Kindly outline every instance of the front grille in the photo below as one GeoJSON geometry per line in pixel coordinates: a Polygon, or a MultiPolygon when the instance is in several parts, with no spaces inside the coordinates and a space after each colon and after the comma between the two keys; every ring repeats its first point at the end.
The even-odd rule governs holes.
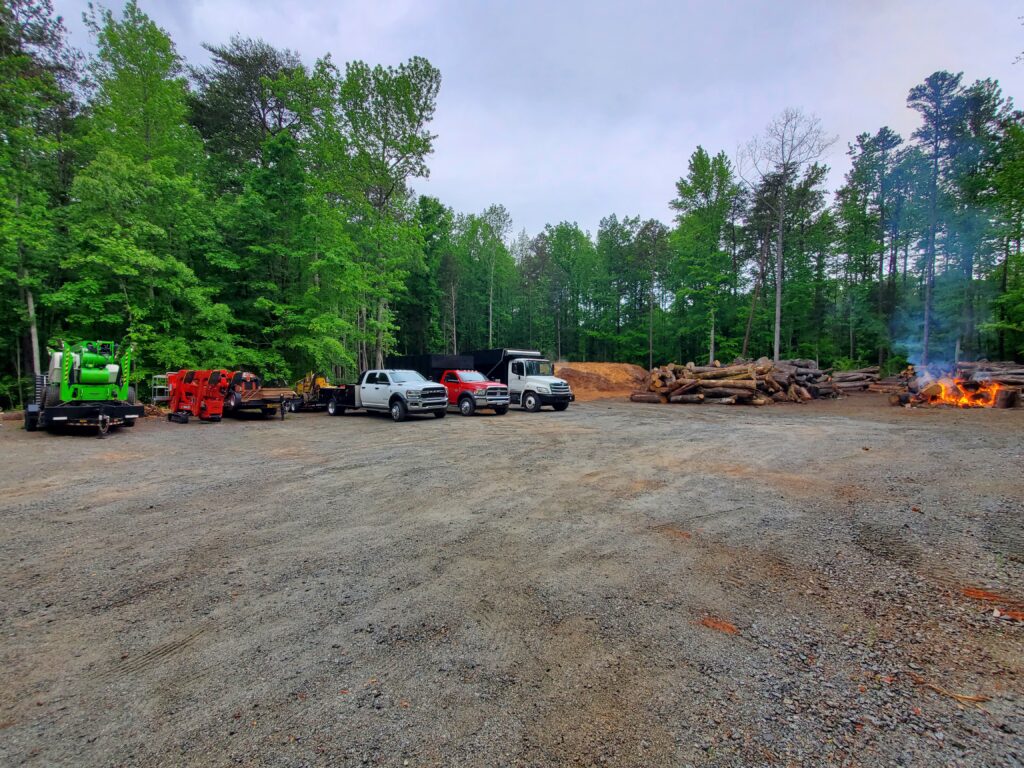
{"type": "Polygon", "coordinates": [[[569,384],[563,383],[556,383],[551,385],[551,392],[559,394],[568,394],[570,390],[569,384]]]}
{"type": "Polygon", "coordinates": [[[421,399],[425,400],[446,398],[446,390],[443,388],[424,388],[421,393],[421,399]]]}
{"type": "Polygon", "coordinates": [[[491,387],[486,390],[486,396],[489,398],[507,398],[509,395],[507,388],[503,387],[491,387]]]}

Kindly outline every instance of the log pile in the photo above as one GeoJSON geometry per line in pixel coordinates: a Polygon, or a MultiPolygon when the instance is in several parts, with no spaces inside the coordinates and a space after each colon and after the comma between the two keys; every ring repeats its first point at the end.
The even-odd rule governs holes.
{"type": "Polygon", "coordinates": [[[802,403],[816,398],[835,397],[850,388],[865,388],[870,373],[854,372],[855,378],[837,383],[829,370],[820,370],[814,361],[801,359],[786,360],[774,363],[765,357],[755,361],[738,360],[729,365],[715,364],[708,366],[698,366],[691,362],[684,366],[673,363],[651,369],[644,382],[644,389],[631,395],[631,401],[652,403],[746,405],[762,406],[775,402],[789,402],[802,403]]]}

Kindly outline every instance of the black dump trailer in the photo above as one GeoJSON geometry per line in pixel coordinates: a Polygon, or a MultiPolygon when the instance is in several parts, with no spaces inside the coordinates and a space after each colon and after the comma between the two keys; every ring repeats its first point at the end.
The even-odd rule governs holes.
{"type": "Polygon", "coordinates": [[[412,370],[437,383],[446,370],[475,370],[474,358],[470,355],[436,354],[415,355],[389,356],[385,362],[387,368],[398,370],[412,370]]]}
{"type": "Polygon", "coordinates": [[[508,349],[488,349],[469,352],[467,356],[471,358],[472,364],[468,367],[477,370],[490,379],[496,380],[508,385],[508,379],[509,361],[516,359],[546,359],[541,352],[534,350],[508,349]]]}

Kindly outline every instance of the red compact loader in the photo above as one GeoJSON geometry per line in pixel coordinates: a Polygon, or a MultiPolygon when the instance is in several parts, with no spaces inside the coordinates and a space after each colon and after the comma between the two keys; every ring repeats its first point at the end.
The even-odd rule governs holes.
{"type": "Polygon", "coordinates": [[[187,423],[193,415],[203,421],[220,421],[223,415],[225,398],[230,388],[230,372],[223,370],[191,370],[183,369],[175,373],[168,373],[169,405],[171,411],[167,420],[179,423],[187,423]]]}

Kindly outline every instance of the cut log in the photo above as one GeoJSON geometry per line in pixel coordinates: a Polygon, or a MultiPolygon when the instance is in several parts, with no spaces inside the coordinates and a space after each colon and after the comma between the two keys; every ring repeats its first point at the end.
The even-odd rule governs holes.
{"type": "Polygon", "coordinates": [[[630,395],[630,400],[634,402],[653,403],[660,403],[661,401],[660,397],[655,393],[639,392],[635,392],[630,395]]]}
{"type": "Polygon", "coordinates": [[[703,389],[718,387],[724,387],[745,390],[756,390],[758,387],[758,382],[751,379],[699,379],[694,382],[703,389]]]}
{"type": "Polygon", "coordinates": [[[702,383],[698,380],[694,379],[690,379],[670,392],[669,394],[671,398],[685,394],[697,388],[702,383]]]}
{"type": "Polygon", "coordinates": [[[755,368],[750,365],[740,365],[736,366],[726,366],[702,371],[696,373],[696,377],[700,379],[723,378],[730,375],[737,374],[753,374],[755,368]]]}
{"type": "Polygon", "coordinates": [[[706,404],[712,404],[731,405],[736,403],[736,397],[728,397],[708,398],[706,397],[703,402],[706,404]]]}
{"type": "Polygon", "coordinates": [[[705,401],[704,395],[700,393],[695,394],[683,394],[671,396],[669,399],[671,403],[692,404],[699,404],[705,401]]]}
{"type": "Polygon", "coordinates": [[[1013,408],[1017,406],[1021,398],[1021,392],[1016,389],[1008,388],[997,391],[994,403],[994,407],[1000,409],[1013,408]]]}
{"type": "Polygon", "coordinates": [[[702,392],[706,398],[744,397],[749,398],[757,395],[755,390],[736,389],[727,387],[711,387],[709,388],[702,388],[702,392]]]}

